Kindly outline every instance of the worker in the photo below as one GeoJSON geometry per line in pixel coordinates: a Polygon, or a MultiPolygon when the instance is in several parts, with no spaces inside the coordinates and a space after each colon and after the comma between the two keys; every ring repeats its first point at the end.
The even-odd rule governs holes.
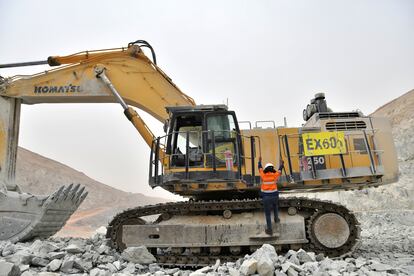
{"type": "Polygon", "coordinates": [[[265,212],[266,222],[266,228],[265,233],[269,235],[273,235],[272,225],[271,218],[271,214],[272,208],[274,213],[274,220],[277,224],[280,222],[278,214],[278,207],[279,193],[277,187],[277,181],[281,174],[284,166],[284,161],[282,160],[278,169],[276,172],[272,163],[267,163],[263,170],[262,163],[262,159],[263,158],[259,157],[258,167],[262,182],[261,187],[261,194],[263,202],[265,212]]]}

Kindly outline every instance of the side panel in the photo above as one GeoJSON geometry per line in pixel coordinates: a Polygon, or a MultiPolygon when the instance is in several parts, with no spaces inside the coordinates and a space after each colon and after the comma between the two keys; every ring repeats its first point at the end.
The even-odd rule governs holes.
{"type": "Polygon", "coordinates": [[[258,175],[257,166],[258,159],[261,155],[263,160],[264,165],[267,163],[273,163],[276,167],[279,163],[279,155],[280,157],[277,130],[278,129],[271,128],[267,129],[259,129],[241,130],[242,135],[243,147],[243,151],[245,156],[249,158],[245,160],[245,174],[252,174],[251,161],[251,146],[249,137],[255,137],[255,153],[254,160],[256,175],[258,175]]]}
{"type": "MultiPolygon", "coordinates": [[[[255,137],[255,166],[257,166],[258,157],[262,157],[263,166],[267,163],[273,163],[275,167],[278,167],[280,163],[280,156],[287,156],[286,149],[283,139],[285,134],[289,139],[289,147],[291,158],[292,171],[299,171],[298,154],[298,128],[275,128],[263,129],[257,128],[259,129],[242,130],[243,140],[243,148],[245,156],[250,160],[251,154],[250,138],[249,140],[248,137],[253,136],[255,137]]],[[[251,161],[246,159],[245,166],[245,174],[251,174],[251,161]]],[[[286,164],[285,165],[288,169],[288,163],[285,159],[286,164]]],[[[255,168],[257,176],[257,168],[255,168]]]]}
{"type": "Polygon", "coordinates": [[[15,175],[16,167],[17,149],[19,132],[20,110],[20,100],[11,98],[0,97],[0,189],[4,190],[6,189],[10,191],[17,191],[18,187],[15,183],[15,175]]]}

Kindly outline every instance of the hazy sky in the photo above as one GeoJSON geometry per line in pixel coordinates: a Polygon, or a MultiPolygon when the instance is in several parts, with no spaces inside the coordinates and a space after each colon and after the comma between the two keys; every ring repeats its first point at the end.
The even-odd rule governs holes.
{"type": "MultiPolygon", "coordinates": [[[[65,55],[80,51],[125,46],[131,41],[142,39],[149,41],[155,49],[159,65],[183,91],[195,99],[198,104],[223,103],[228,98],[230,108],[237,112],[239,120],[274,120],[281,126],[285,115],[290,126],[299,126],[302,122],[302,110],[316,92],[326,92],[329,107],[337,111],[349,111],[357,108],[368,114],[387,102],[414,88],[414,1],[337,1],[331,0],[309,1],[101,1],[12,1],[0,0],[0,63],[41,60],[51,55],[65,55]]],[[[66,164],[104,183],[123,190],[157,196],[167,196],[166,192],[157,189],[153,191],[147,184],[149,149],[130,123],[124,116],[121,107],[114,104],[23,105],[20,135],[20,145],[28,149],[66,164]]],[[[34,73],[46,69],[40,65],[32,68],[0,70],[0,75],[9,76],[19,73],[34,73]]],[[[162,134],[162,126],[153,119],[146,117],[155,133],[162,134]]]]}

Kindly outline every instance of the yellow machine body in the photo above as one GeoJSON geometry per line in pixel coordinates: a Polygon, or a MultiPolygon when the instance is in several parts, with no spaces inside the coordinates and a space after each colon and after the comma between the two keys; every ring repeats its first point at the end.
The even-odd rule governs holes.
{"type": "Polygon", "coordinates": [[[333,256],[340,256],[353,250],[359,237],[358,223],[354,215],[343,206],[337,204],[298,198],[281,199],[280,236],[262,240],[258,234],[263,228],[262,206],[259,197],[261,180],[256,166],[260,156],[264,163],[272,162],[276,169],[283,159],[285,166],[277,184],[280,192],[310,192],[358,189],[396,182],[398,178],[398,164],[389,122],[384,118],[365,116],[360,112],[333,112],[327,107],[324,95],[318,93],[303,112],[305,123],[302,127],[251,127],[241,130],[235,112],[222,105],[196,105],[193,99],[181,91],[155,63],[155,53],[151,61],[143,52],[141,47],[153,48],[148,43],[140,40],[129,44],[127,48],[83,52],[63,57],[50,57],[46,63],[59,68],[34,75],[0,78],[0,209],[0,240],[19,241],[52,235],[60,229],[87,195],[79,185],[62,188],[49,196],[35,196],[21,192],[15,180],[15,174],[21,104],[60,103],[120,103],[125,114],[151,149],[149,179],[150,187],[161,187],[173,193],[192,198],[198,201],[170,203],[164,205],[132,208],[119,214],[109,223],[107,235],[113,247],[120,249],[130,246],[146,245],[157,257],[160,263],[172,263],[189,264],[188,255],[180,255],[189,248],[191,253],[204,254],[199,260],[206,260],[224,252],[224,257],[239,256],[265,242],[280,247],[307,248],[333,256]],[[166,134],[162,137],[155,137],[143,120],[131,106],[144,110],[163,123],[166,134]],[[148,225],[141,216],[160,215],[154,223],[148,225]],[[328,231],[319,225],[327,225],[336,231],[328,231]],[[161,253],[166,247],[171,249],[168,254],[161,253]],[[52,228],[47,222],[53,222],[52,228]]]}

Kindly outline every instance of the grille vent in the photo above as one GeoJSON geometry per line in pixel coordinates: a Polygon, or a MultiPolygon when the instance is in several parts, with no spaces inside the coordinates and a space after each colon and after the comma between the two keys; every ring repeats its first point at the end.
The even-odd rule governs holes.
{"type": "Polygon", "coordinates": [[[342,122],[330,122],[326,123],[325,128],[326,126],[326,130],[349,130],[366,129],[366,123],[363,121],[346,121],[342,122]]]}
{"type": "Polygon", "coordinates": [[[341,118],[351,118],[360,117],[360,114],[357,112],[326,112],[324,113],[320,113],[318,114],[320,119],[341,118]]]}

